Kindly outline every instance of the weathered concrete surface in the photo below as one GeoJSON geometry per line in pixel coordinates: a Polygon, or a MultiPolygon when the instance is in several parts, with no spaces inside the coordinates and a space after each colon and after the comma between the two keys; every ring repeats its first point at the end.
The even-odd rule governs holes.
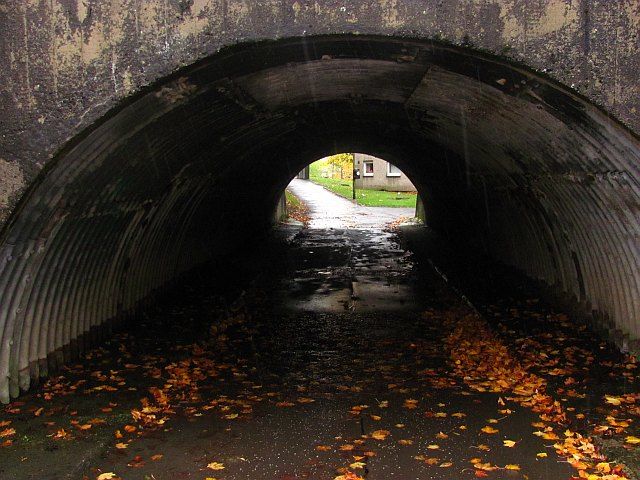
{"type": "Polygon", "coordinates": [[[640,4],[635,0],[438,0],[315,1],[235,0],[75,0],[53,1],[27,0],[0,4],[0,86],[2,143],[0,157],[22,171],[21,188],[13,188],[8,200],[0,205],[5,219],[28,184],[53,155],[69,140],[123,99],[180,68],[239,42],[334,33],[375,34],[437,39],[460,45],[468,45],[516,60],[553,77],[580,92],[639,132],[640,87],[637,80],[640,69],[640,4]]]}

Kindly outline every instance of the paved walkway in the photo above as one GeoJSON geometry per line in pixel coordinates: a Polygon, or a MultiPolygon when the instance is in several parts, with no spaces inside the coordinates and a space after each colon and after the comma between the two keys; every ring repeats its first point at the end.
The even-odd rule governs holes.
{"type": "Polygon", "coordinates": [[[320,186],[308,180],[294,179],[289,185],[289,189],[308,206],[310,219],[309,228],[342,228],[370,229],[382,228],[387,224],[402,217],[411,218],[415,216],[415,208],[393,207],[372,207],[362,206],[335,194],[320,186]]]}

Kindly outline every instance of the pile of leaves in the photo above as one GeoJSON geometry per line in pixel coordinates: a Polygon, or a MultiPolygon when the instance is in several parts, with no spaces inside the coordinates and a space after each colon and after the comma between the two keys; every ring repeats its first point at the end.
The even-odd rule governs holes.
{"type": "Polygon", "coordinates": [[[310,219],[309,212],[307,205],[300,199],[291,193],[292,192],[287,191],[286,206],[287,216],[297,221],[302,223],[305,227],[309,225],[308,224],[310,219]]]}
{"type": "MultiPolygon", "coordinates": [[[[576,431],[572,426],[578,423],[569,414],[558,400],[548,393],[548,383],[546,379],[532,372],[533,368],[545,360],[545,356],[538,356],[538,360],[531,357],[522,362],[515,358],[509,349],[494,333],[487,322],[474,312],[455,310],[447,314],[447,325],[452,330],[446,340],[450,353],[452,369],[456,376],[462,379],[473,390],[479,392],[491,392],[509,395],[508,399],[529,408],[539,416],[540,420],[534,426],[539,429],[533,434],[554,442],[553,446],[558,454],[566,458],[569,464],[577,470],[578,477],[590,480],[617,480],[628,478],[624,472],[624,466],[610,463],[594,444],[593,440],[588,433],[576,431]]],[[[636,395],[621,399],[616,398],[616,402],[623,402],[635,405],[636,395]]]]}

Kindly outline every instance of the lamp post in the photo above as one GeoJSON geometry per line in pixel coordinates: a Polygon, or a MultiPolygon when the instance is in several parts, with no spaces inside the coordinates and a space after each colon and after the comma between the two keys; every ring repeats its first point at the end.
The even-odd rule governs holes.
{"type": "Polygon", "coordinates": [[[352,163],[353,167],[352,172],[352,199],[356,201],[356,191],[355,186],[356,178],[359,177],[359,173],[356,169],[355,158],[355,154],[351,154],[352,158],[352,163]]]}

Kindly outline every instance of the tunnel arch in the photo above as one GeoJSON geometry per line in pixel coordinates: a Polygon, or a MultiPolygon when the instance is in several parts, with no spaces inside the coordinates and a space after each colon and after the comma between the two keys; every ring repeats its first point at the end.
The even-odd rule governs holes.
{"type": "Polygon", "coordinates": [[[32,185],[2,232],[0,262],[0,399],[4,402],[108,332],[113,323],[131,319],[147,301],[186,272],[232,250],[245,239],[258,238],[271,224],[273,206],[290,178],[313,160],[337,151],[365,151],[400,166],[430,200],[430,226],[465,249],[480,251],[574,297],[604,318],[634,346],[640,334],[640,284],[638,236],[640,142],[633,134],[574,92],[523,67],[477,51],[435,42],[393,37],[332,35],[247,44],[229,49],[182,70],[129,99],[67,145],[32,185]]]}

